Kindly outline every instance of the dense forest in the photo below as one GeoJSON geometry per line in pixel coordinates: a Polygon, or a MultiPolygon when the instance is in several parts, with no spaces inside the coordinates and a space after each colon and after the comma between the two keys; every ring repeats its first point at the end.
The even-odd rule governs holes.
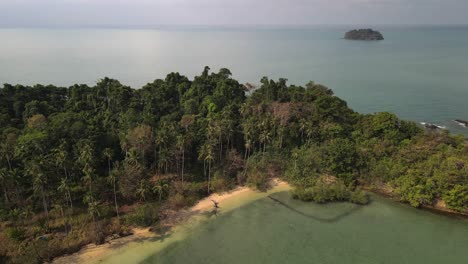
{"type": "Polygon", "coordinates": [[[95,86],[75,85],[68,88],[42,85],[28,86],[4,84],[0,94],[0,262],[29,263],[48,261],[57,256],[72,252],[89,243],[103,243],[106,236],[128,232],[128,226],[155,226],[167,210],[189,206],[210,193],[228,190],[238,185],[246,185],[265,190],[271,177],[280,177],[295,187],[293,197],[320,202],[346,200],[365,204],[368,198],[361,188],[383,192],[415,207],[431,206],[438,204],[459,212],[468,212],[468,146],[463,137],[451,135],[444,131],[425,131],[414,123],[402,120],[390,113],[360,114],[353,111],[327,87],[311,82],[304,86],[288,85],[286,79],[272,80],[264,77],[258,87],[242,84],[232,78],[228,68],[213,74],[207,66],[202,73],[191,80],[177,73],[171,73],[163,80],[159,79],[138,89],[133,89],[109,78],[102,79],[95,86]]]}

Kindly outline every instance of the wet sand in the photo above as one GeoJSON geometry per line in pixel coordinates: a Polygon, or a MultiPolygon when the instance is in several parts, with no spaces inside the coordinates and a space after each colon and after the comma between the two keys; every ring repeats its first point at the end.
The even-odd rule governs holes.
{"type": "MultiPolygon", "coordinates": [[[[289,190],[290,186],[285,182],[275,179],[272,182],[272,188],[267,192],[261,192],[255,191],[247,187],[238,187],[231,191],[223,193],[215,193],[201,200],[195,205],[188,209],[183,209],[175,212],[161,223],[161,226],[170,228],[170,231],[161,233],[152,231],[148,228],[132,228],[133,234],[129,236],[110,240],[106,244],[98,245],[91,244],[86,246],[76,253],[54,259],[53,263],[58,264],[81,263],[110,263],[118,261],[118,256],[113,257],[117,253],[121,252],[131,247],[139,246],[143,248],[149,247],[148,250],[156,250],[161,249],[173,242],[183,239],[183,233],[180,229],[190,228],[206,220],[209,215],[213,213],[214,207],[213,200],[217,202],[219,206],[219,213],[223,213],[231,210],[250,202],[267,196],[272,193],[282,191],[289,190]],[[160,241],[155,249],[154,245],[148,245],[158,241],[160,241]]],[[[137,262],[139,260],[133,259],[137,262]]]]}

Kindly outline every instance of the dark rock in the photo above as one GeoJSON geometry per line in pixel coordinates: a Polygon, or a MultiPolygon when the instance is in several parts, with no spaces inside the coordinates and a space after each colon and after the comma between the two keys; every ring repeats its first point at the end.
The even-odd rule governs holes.
{"type": "Polygon", "coordinates": [[[468,121],[457,119],[453,120],[460,125],[466,127],[468,127],[468,121]]]}
{"type": "Polygon", "coordinates": [[[438,127],[436,125],[432,124],[425,124],[425,127],[428,129],[438,129],[438,127]]]}
{"type": "Polygon", "coordinates": [[[424,126],[426,129],[431,130],[440,130],[438,129],[442,130],[446,129],[446,127],[438,125],[431,123],[421,122],[420,124],[424,126]]]}
{"type": "Polygon", "coordinates": [[[383,35],[379,32],[371,29],[360,29],[356,30],[352,30],[346,33],[344,38],[350,40],[384,40],[384,39],[383,35]]]}

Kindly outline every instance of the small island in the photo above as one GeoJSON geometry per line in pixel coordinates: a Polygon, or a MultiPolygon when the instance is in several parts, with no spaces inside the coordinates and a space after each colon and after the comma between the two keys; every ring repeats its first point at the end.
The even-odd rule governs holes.
{"type": "Polygon", "coordinates": [[[347,32],[344,38],[348,40],[384,40],[383,36],[379,31],[375,31],[371,29],[356,29],[347,32]]]}

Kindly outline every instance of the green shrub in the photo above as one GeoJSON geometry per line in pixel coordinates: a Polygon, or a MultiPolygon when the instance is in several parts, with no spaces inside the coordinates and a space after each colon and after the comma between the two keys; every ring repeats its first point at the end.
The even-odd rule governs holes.
{"type": "Polygon", "coordinates": [[[246,184],[251,187],[261,191],[266,191],[270,187],[269,183],[271,178],[278,177],[284,175],[284,158],[281,157],[281,155],[277,155],[270,153],[256,153],[248,158],[247,163],[247,175],[246,184]]]}
{"type": "Polygon", "coordinates": [[[292,191],[292,198],[304,201],[313,201],[319,203],[336,202],[343,201],[347,201],[358,204],[366,204],[370,201],[368,195],[361,191],[357,189],[352,192],[351,188],[346,186],[342,181],[338,181],[333,183],[325,183],[321,181],[317,181],[317,182],[313,187],[303,188],[297,188],[292,191]]]}
{"type": "Polygon", "coordinates": [[[415,207],[419,207],[423,205],[431,205],[434,199],[434,194],[435,188],[431,180],[425,181],[425,180],[413,175],[407,175],[409,176],[399,178],[396,182],[397,186],[396,192],[400,195],[400,200],[404,202],[408,202],[411,206],[415,207]]]}
{"type": "Polygon", "coordinates": [[[168,206],[174,209],[178,209],[193,205],[196,201],[197,199],[197,195],[191,194],[187,195],[183,195],[179,193],[178,193],[171,195],[168,199],[167,204],[170,205],[168,206]]]}
{"type": "Polygon", "coordinates": [[[7,237],[15,241],[20,242],[24,240],[25,238],[26,232],[24,229],[17,227],[12,227],[10,228],[6,228],[5,232],[7,237]]]}
{"type": "Polygon", "coordinates": [[[296,188],[292,191],[292,195],[293,199],[296,199],[309,202],[310,201],[315,201],[314,197],[314,193],[313,188],[296,188]]]}
{"type": "Polygon", "coordinates": [[[262,191],[266,191],[268,188],[269,179],[268,175],[264,172],[260,170],[255,169],[249,173],[247,179],[246,184],[251,187],[258,190],[262,191]]]}
{"type": "Polygon", "coordinates": [[[216,176],[211,182],[211,188],[213,192],[223,192],[228,191],[233,188],[235,187],[235,185],[232,181],[221,176],[216,175],[216,176]]]}
{"type": "Polygon", "coordinates": [[[445,201],[449,208],[459,211],[464,211],[468,209],[468,186],[466,185],[455,185],[453,188],[444,195],[443,200],[445,201]]]}
{"type": "Polygon", "coordinates": [[[357,189],[352,192],[351,191],[350,199],[349,201],[356,204],[365,205],[369,203],[370,201],[369,195],[359,189],[357,189]]]}
{"type": "Polygon", "coordinates": [[[295,185],[306,187],[310,187],[316,184],[315,182],[319,176],[319,172],[322,168],[321,167],[322,162],[319,147],[312,145],[310,146],[303,146],[303,147],[294,149],[291,153],[291,157],[284,175],[289,182],[295,185]]]}
{"type": "Polygon", "coordinates": [[[157,204],[149,203],[150,204],[145,204],[137,208],[134,212],[129,214],[125,216],[125,221],[127,224],[146,227],[150,226],[159,220],[159,207],[157,204]]]}

